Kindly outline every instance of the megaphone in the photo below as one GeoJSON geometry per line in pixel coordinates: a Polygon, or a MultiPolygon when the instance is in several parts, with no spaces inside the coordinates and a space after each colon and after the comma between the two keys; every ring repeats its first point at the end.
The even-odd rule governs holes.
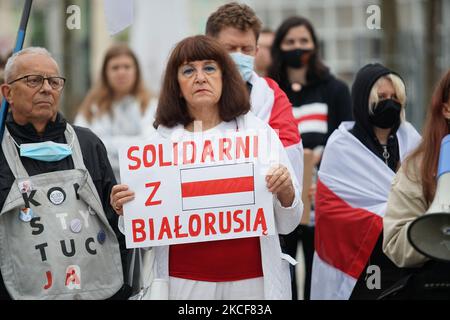
{"type": "Polygon", "coordinates": [[[447,135],[442,142],[438,170],[436,195],[430,207],[426,213],[412,222],[407,231],[408,240],[417,251],[426,256],[433,259],[446,262],[450,262],[450,135],[447,135]]]}

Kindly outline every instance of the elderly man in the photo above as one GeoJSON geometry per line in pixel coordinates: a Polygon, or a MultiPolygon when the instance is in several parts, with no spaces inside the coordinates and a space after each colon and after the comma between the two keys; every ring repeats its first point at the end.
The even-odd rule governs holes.
{"type": "MultiPolygon", "coordinates": [[[[116,182],[103,144],[90,130],[70,126],[58,111],[59,101],[66,80],[60,75],[57,63],[44,48],[27,48],[13,55],[8,61],[5,68],[5,82],[0,89],[10,105],[11,111],[7,117],[0,153],[0,299],[105,299],[122,296],[123,288],[123,272],[116,217],[109,204],[109,195],[112,187],[116,182]]],[[[121,246],[125,254],[123,238],[120,238],[121,246]]]]}

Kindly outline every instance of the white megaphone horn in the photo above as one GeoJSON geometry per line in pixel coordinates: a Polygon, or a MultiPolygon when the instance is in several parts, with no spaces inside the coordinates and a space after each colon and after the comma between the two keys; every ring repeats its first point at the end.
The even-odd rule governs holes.
{"type": "Polygon", "coordinates": [[[407,232],[409,241],[415,249],[424,255],[433,259],[443,261],[450,262],[450,135],[447,135],[442,142],[438,169],[436,194],[430,207],[424,215],[416,219],[409,227],[407,232]]]}

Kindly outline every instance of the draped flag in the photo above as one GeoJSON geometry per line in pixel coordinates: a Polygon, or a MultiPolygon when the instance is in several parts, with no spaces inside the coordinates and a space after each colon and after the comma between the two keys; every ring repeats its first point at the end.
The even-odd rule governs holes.
{"type": "MultiPolygon", "coordinates": [[[[348,131],[353,127],[353,122],[345,122],[330,137],[326,146],[320,168],[317,188],[316,211],[315,252],[313,266],[311,290],[311,300],[345,300],[349,298],[358,279],[365,267],[380,235],[383,226],[382,219],[385,212],[388,196],[395,173],[387,167],[385,163],[367,148],[348,131]]],[[[403,123],[397,132],[401,162],[417,146],[421,137],[409,123],[403,123]]]]}
{"type": "Polygon", "coordinates": [[[105,0],[105,13],[109,34],[113,35],[120,32],[128,27],[132,24],[134,17],[134,0],[105,0]]]}

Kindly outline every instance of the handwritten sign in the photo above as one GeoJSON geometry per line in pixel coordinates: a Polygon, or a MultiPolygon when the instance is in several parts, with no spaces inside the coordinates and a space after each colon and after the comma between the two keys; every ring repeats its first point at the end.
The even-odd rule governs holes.
{"type": "Polygon", "coordinates": [[[155,135],[151,140],[140,143],[123,146],[120,151],[120,166],[122,183],[127,184],[136,194],[135,199],[124,206],[124,220],[127,248],[133,248],[229,239],[271,235],[275,234],[273,211],[273,195],[267,190],[265,177],[270,165],[259,160],[268,153],[266,142],[262,143],[255,133],[235,132],[217,135],[194,134],[180,137],[176,140],[155,135]]]}

